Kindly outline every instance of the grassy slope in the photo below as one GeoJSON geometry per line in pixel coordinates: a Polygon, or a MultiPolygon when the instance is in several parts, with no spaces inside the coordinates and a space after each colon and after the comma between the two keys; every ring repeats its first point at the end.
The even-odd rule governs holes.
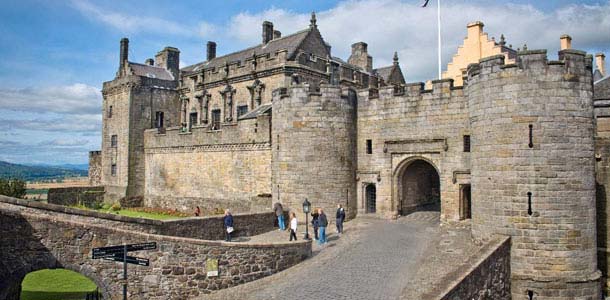
{"type": "Polygon", "coordinates": [[[78,273],[64,269],[46,269],[27,274],[22,284],[22,289],[21,300],[53,300],[76,299],[83,299],[84,293],[91,292],[96,290],[96,285],[88,278],[78,273]]]}

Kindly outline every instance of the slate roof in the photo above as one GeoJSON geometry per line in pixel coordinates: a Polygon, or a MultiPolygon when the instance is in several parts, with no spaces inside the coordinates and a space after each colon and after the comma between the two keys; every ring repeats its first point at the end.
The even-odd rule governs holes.
{"type": "Polygon", "coordinates": [[[383,79],[383,81],[387,83],[392,73],[392,71],[394,67],[392,64],[391,66],[389,66],[378,68],[373,70],[373,73],[377,75],[379,78],[383,79]]]}
{"type": "Polygon", "coordinates": [[[215,58],[209,61],[206,61],[182,68],[181,71],[186,72],[191,72],[209,68],[225,66],[224,64],[238,61],[242,62],[252,57],[253,53],[257,55],[266,54],[273,54],[278,51],[284,49],[288,50],[288,58],[292,58],[296,51],[307,36],[311,31],[311,29],[306,29],[280,38],[274,39],[265,44],[260,44],[256,46],[215,58]]]}
{"type": "Polygon", "coordinates": [[[266,114],[266,113],[270,112],[272,108],[272,103],[267,103],[269,104],[263,104],[258,107],[255,109],[239,117],[238,120],[251,119],[258,117],[260,115],[266,114]]]}
{"type": "Polygon", "coordinates": [[[173,75],[169,71],[164,68],[153,66],[148,65],[129,62],[129,66],[134,74],[139,76],[159,79],[164,80],[174,80],[173,75]]]}

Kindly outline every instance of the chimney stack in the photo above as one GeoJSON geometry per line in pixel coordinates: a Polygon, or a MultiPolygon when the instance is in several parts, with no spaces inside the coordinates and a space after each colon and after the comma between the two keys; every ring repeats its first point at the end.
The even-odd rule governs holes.
{"type": "Polygon", "coordinates": [[[602,53],[597,53],[595,56],[596,65],[596,69],[600,72],[602,76],[606,76],[605,61],[605,55],[602,53]]]}
{"type": "Polygon", "coordinates": [[[569,35],[565,34],[560,37],[560,50],[571,49],[571,43],[572,39],[569,35]]]}
{"type": "Polygon", "coordinates": [[[121,68],[124,67],[124,66],[128,60],[128,56],[129,40],[126,38],[122,38],[120,42],[120,66],[121,68]]]}
{"type": "Polygon", "coordinates": [[[281,32],[277,30],[274,30],[273,33],[273,39],[276,39],[281,38],[281,32]]]}
{"type": "Polygon", "coordinates": [[[273,28],[273,23],[268,21],[264,21],[262,25],[263,30],[262,31],[262,43],[265,44],[272,40],[273,38],[274,31],[273,28]]]}
{"type": "Polygon", "coordinates": [[[209,61],[215,58],[216,56],[216,43],[212,41],[208,41],[207,44],[207,61],[209,61]]]}
{"type": "Polygon", "coordinates": [[[352,45],[352,51],[350,56],[348,59],[348,63],[360,67],[367,72],[372,72],[372,57],[368,53],[368,45],[364,42],[358,42],[353,44],[352,45]]]}
{"type": "Polygon", "coordinates": [[[154,60],[151,58],[149,58],[145,60],[145,64],[150,66],[154,66],[154,60]]]}
{"type": "Polygon", "coordinates": [[[178,80],[180,71],[179,66],[180,59],[179,56],[180,52],[177,48],[171,47],[166,47],[156,54],[155,59],[155,64],[156,66],[164,68],[172,73],[174,80],[178,80]]]}

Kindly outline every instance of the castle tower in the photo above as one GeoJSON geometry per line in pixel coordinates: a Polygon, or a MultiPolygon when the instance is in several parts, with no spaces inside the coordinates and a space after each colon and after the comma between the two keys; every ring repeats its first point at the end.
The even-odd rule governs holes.
{"type": "Polygon", "coordinates": [[[311,202],[313,207],[322,207],[330,216],[339,202],[347,209],[347,213],[353,216],[356,211],[355,179],[356,157],[356,96],[354,90],[342,90],[339,86],[321,85],[319,92],[310,90],[307,84],[275,90],[273,96],[272,149],[272,187],[274,200],[283,203],[285,208],[302,212],[302,204],[306,197],[311,202]]]}
{"type": "Polygon", "coordinates": [[[523,51],[518,53],[517,64],[504,65],[504,54],[482,59],[479,64],[468,67],[468,87],[472,148],[472,229],[474,238],[484,240],[495,234],[512,236],[511,261],[511,281],[512,299],[518,300],[537,299],[599,299],[600,288],[596,257],[596,224],[592,88],[591,69],[592,62],[583,52],[570,49],[559,51],[559,61],[547,61],[546,51],[523,51]]]}

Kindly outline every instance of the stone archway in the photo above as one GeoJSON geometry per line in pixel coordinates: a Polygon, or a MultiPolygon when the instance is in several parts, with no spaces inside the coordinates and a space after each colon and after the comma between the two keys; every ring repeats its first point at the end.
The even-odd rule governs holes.
{"type": "Polygon", "coordinates": [[[417,211],[440,211],[441,207],[440,196],[440,178],[439,173],[435,166],[430,162],[422,158],[415,158],[405,162],[397,171],[395,179],[396,184],[397,208],[399,214],[404,215],[417,211]]]}

